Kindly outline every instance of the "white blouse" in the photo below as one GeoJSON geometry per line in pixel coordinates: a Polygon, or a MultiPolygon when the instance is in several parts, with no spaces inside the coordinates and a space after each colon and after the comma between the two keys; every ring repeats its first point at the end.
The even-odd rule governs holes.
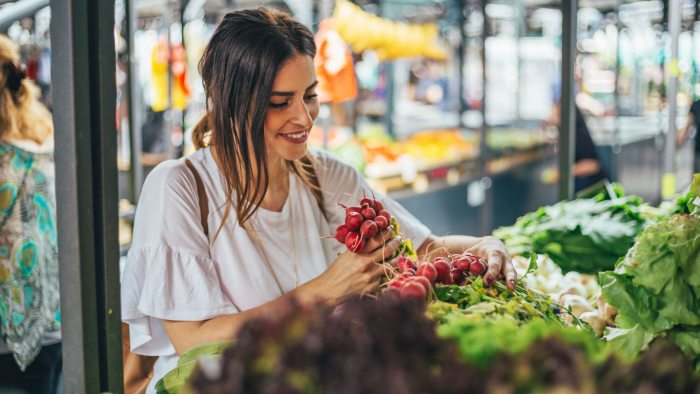
{"type": "MultiPolygon", "coordinates": [[[[269,302],[282,295],[256,239],[237,224],[234,211],[228,218],[215,242],[211,244],[223,218],[225,198],[220,172],[208,148],[197,151],[188,157],[202,178],[209,202],[208,238],[202,228],[196,183],[193,175],[183,161],[167,161],[156,167],[146,179],[136,213],[132,246],[128,255],[122,279],[122,320],[130,325],[131,349],[136,354],[159,356],[148,393],[155,393],[154,384],[176,366],[178,356],[165,331],[162,320],[201,321],[250,309],[269,302]]],[[[337,212],[335,204],[358,205],[352,194],[361,198],[363,189],[371,189],[359,172],[327,151],[310,149],[319,162],[314,165],[324,197],[324,207],[328,220],[324,217],[311,190],[296,176],[290,173],[290,193],[281,212],[259,209],[251,224],[257,230],[269,263],[285,293],[294,289],[294,248],[298,267],[299,285],[319,276],[346,247],[333,239],[321,239],[317,237],[333,235],[336,227],[344,222],[344,211],[337,212]]],[[[375,193],[387,211],[396,218],[405,239],[411,239],[417,248],[430,236],[430,230],[391,198],[375,193]]]]}

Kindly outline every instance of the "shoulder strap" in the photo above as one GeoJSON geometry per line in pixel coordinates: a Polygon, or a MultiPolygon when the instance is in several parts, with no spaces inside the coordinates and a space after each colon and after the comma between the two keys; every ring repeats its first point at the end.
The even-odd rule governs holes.
{"type": "Polygon", "coordinates": [[[201,222],[205,235],[209,236],[208,235],[208,216],[209,210],[207,194],[200,176],[198,172],[189,159],[185,159],[185,163],[192,173],[195,179],[196,183],[199,203],[201,218],[201,222]]]}

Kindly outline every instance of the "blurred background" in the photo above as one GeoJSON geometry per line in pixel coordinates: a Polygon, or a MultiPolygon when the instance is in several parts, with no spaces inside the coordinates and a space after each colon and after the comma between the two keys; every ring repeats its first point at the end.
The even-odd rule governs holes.
{"type": "MultiPolygon", "coordinates": [[[[486,235],[499,226],[510,225],[521,215],[557,201],[557,164],[561,85],[562,19],[559,2],[544,0],[376,0],[287,0],[116,0],[114,34],[117,57],[117,108],[121,255],[127,254],[131,238],[131,223],[143,180],[158,163],[192,153],[191,130],[205,112],[205,99],[197,64],[210,36],[227,11],[262,6],[286,11],[316,32],[319,52],[315,60],[322,108],[310,137],[310,144],[333,152],[357,168],[377,190],[398,200],[437,235],[452,234],[486,235]]],[[[577,14],[574,83],[576,105],[593,144],[590,148],[599,163],[598,175],[621,183],[629,194],[635,194],[654,204],[661,202],[664,138],[669,126],[669,76],[677,76],[675,125],[684,128],[690,106],[700,95],[700,39],[697,35],[699,10],[694,0],[683,0],[677,62],[669,63],[672,37],[668,28],[668,3],[663,1],[580,0],[577,14]]],[[[43,100],[51,109],[51,13],[48,0],[0,1],[0,29],[20,44],[28,76],[41,86],[43,100]]],[[[676,192],[688,186],[693,174],[695,127],[691,127],[689,139],[681,144],[675,156],[676,192]]]]}

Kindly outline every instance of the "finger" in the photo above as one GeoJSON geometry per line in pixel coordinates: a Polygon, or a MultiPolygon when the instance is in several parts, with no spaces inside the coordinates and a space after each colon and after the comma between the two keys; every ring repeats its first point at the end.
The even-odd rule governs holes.
{"type": "Polygon", "coordinates": [[[384,263],[388,264],[394,268],[398,268],[398,256],[384,263]]]}
{"type": "Polygon", "coordinates": [[[372,252],[367,255],[372,263],[376,263],[381,261],[393,255],[394,253],[399,247],[401,243],[402,239],[399,235],[393,239],[385,245],[372,252]]]}
{"type": "Polygon", "coordinates": [[[389,239],[390,239],[394,231],[393,227],[390,226],[378,233],[372,238],[368,239],[365,247],[362,252],[365,253],[369,253],[375,250],[385,243],[389,239]]]}
{"type": "Polygon", "coordinates": [[[484,275],[484,283],[488,288],[493,284],[501,270],[504,262],[504,257],[500,254],[495,252],[491,252],[488,256],[488,267],[487,271],[484,275]]]}
{"type": "Polygon", "coordinates": [[[503,274],[505,277],[507,286],[511,291],[515,290],[518,277],[517,273],[509,257],[505,262],[503,269],[503,274]]]}

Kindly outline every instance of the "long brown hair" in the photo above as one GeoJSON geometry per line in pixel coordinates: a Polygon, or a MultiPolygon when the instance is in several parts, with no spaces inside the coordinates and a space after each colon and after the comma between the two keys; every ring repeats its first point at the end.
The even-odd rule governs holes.
{"type": "MultiPolygon", "coordinates": [[[[233,208],[240,226],[250,231],[249,221],[256,212],[266,193],[269,182],[266,154],[264,123],[275,78],[279,69],[294,56],[299,54],[314,57],[316,50],[313,33],[305,26],[285,14],[260,8],[233,12],[226,15],[216,30],[205,50],[199,64],[199,70],[202,77],[207,101],[207,113],[193,130],[193,141],[197,150],[205,145],[205,136],[214,149],[222,176],[226,200],[223,220],[214,238],[215,240],[233,208]]],[[[302,159],[286,162],[288,169],[293,172],[311,189],[321,206],[322,198],[313,167],[313,158],[308,151],[302,159]]]]}
{"type": "Polygon", "coordinates": [[[19,67],[18,45],[7,37],[0,34],[0,138],[23,140],[30,140],[42,145],[53,133],[53,127],[52,116],[45,106],[38,101],[39,91],[35,84],[24,78],[24,74],[19,67]]]}

